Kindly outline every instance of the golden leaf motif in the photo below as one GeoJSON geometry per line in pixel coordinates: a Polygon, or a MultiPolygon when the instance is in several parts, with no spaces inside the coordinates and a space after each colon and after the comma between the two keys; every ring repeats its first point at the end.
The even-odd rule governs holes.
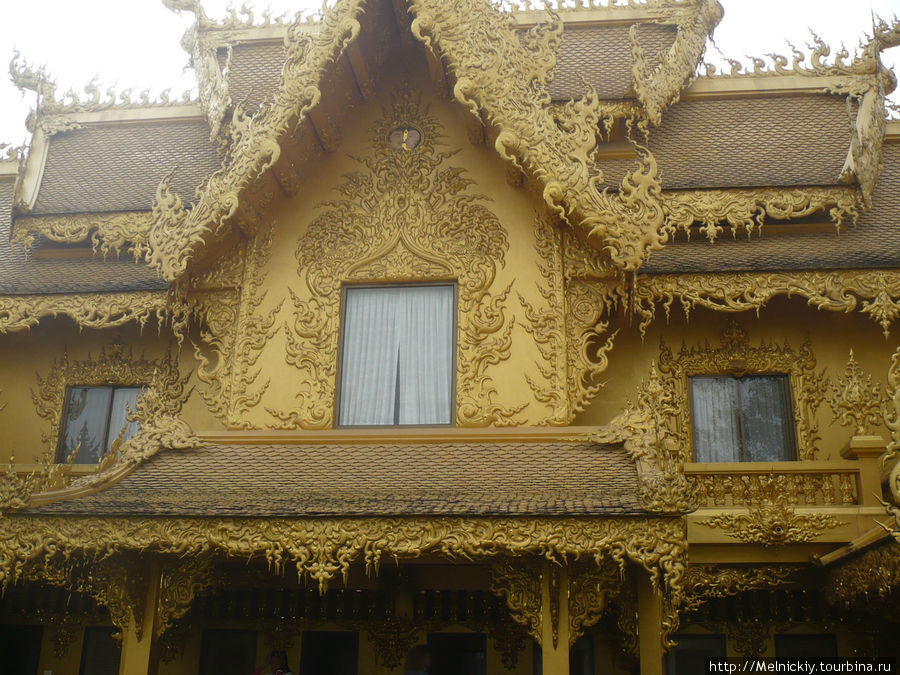
{"type": "Polygon", "coordinates": [[[851,348],[848,364],[843,374],[836,380],[831,380],[825,394],[825,398],[837,419],[842,425],[852,427],[854,435],[867,435],[872,425],[879,426],[884,423],[886,395],[883,386],[877,382],[873,383],[871,375],[863,371],[856,360],[851,348]]]}
{"type": "Polygon", "coordinates": [[[126,212],[106,214],[73,214],[33,217],[22,217],[15,220],[12,233],[11,243],[23,243],[26,250],[30,250],[37,236],[43,237],[53,242],[73,244],[90,240],[94,252],[101,254],[105,259],[111,252],[118,257],[123,252],[135,258],[135,262],[141,260],[147,254],[147,239],[151,221],[150,215],[144,212],[126,212]]]}

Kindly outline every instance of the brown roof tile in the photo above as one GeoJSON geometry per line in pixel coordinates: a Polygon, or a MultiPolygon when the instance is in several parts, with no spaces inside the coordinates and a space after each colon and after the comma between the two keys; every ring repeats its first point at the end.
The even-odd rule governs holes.
{"type": "Polygon", "coordinates": [[[480,515],[624,515],[641,513],[636,467],[620,446],[603,446],[582,442],[535,442],[529,443],[473,444],[443,443],[355,445],[244,445],[209,447],[195,451],[162,451],[116,484],[92,495],[32,508],[29,513],[133,515],[238,516],[480,515]]]}
{"type": "Polygon", "coordinates": [[[696,237],[690,241],[677,241],[654,253],[643,269],[646,273],[674,273],[720,271],[749,271],[803,269],[900,267],[900,145],[890,144],[884,146],[885,167],[874,190],[872,207],[862,212],[856,226],[851,225],[838,236],[835,232],[775,233],[776,225],[764,227],[762,235],[748,240],[746,236],[731,237],[726,233],[712,245],[703,237],[696,237]]]}
{"type": "Polygon", "coordinates": [[[163,121],[110,125],[95,125],[56,134],[52,137],[38,196],[33,210],[34,214],[145,210],[151,208],[159,182],[174,169],[171,190],[189,202],[206,177],[221,164],[209,139],[209,129],[204,119],[191,120],[163,121]]]}

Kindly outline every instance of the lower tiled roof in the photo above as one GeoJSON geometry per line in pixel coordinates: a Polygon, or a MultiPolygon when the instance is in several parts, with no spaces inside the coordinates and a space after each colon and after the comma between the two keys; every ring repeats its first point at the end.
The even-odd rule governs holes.
{"type": "Polygon", "coordinates": [[[31,508],[27,513],[83,515],[234,516],[306,517],[310,516],[539,515],[641,515],[637,470],[621,446],[606,446],[578,441],[572,442],[359,444],[355,445],[237,445],[206,447],[195,451],[161,451],[117,483],[94,494],[31,508]]]}

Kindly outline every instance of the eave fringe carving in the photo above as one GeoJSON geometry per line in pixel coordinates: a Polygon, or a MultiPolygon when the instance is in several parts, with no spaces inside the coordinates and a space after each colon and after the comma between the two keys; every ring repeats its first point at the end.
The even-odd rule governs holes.
{"type": "Polygon", "coordinates": [[[633,88],[650,122],[656,127],[661,123],[663,110],[679,100],[682,89],[690,83],[703,56],[707,40],[712,38],[713,31],[723,17],[723,9],[717,0],[700,0],[683,7],[675,19],[678,34],[668,52],[658,58],[655,54],[649,58],[637,39],[637,24],[632,24],[628,36],[632,60],[633,88]]]}
{"type": "Polygon", "coordinates": [[[149,212],[124,212],[108,214],[78,214],[32,217],[20,217],[14,221],[11,244],[22,243],[29,252],[39,236],[58,243],[75,244],[90,240],[94,252],[100,254],[105,258],[111,253],[117,257],[123,252],[138,261],[148,253],[147,238],[151,221],[149,212]]]}
{"type": "Polygon", "coordinates": [[[493,285],[508,248],[508,235],[496,215],[484,205],[488,198],[468,191],[472,181],[464,176],[464,170],[445,164],[456,152],[440,150],[440,126],[410,91],[400,91],[370,134],[370,152],[359,160],[367,170],[348,174],[340,188],[345,198],[321,204],[323,211],[309,226],[297,248],[298,274],[306,288],[302,294],[291,291],[295,318],[285,326],[287,362],[303,372],[304,388],[298,392],[299,406],[287,411],[268,408],[284,428],[325,429],[333,424],[341,284],[365,281],[384,282],[454,280],[458,285],[457,409],[456,421],[459,426],[515,425],[518,414],[527,404],[504,406],[495,401],[497,393],[489,369],[510,357],[513,323],[504,306],[513,283],[496,290],[493,285]],[[421,144],[410,150],[393,150],[384,140],[393,128],[412,126],[421,131],[421,144]]]}
{"type": "Polygon", "coordinates": [[[832,270],[825,271],[707,273],[640,275],[631,293],[631,308],[640,319],[639,328],[643,336],[654,318],[657,306],[662,306],[668,318],[673,303],[678,300],[687,316],[695,306],[727,312],[760,311],[774,296],[804,297],[812,307],[824,310],[849,313],[857,308],[880,324],[886,338],[893,322],[900,314],[900,270],[832,270]]]}
{"type": "MultiPolygon", "coordinates": [[[[887,376],[888,390],[890,394],[890,400],[886,403],[884,422],[890,433],[890,440],[887,446],[885,459],[896,457],[900,449],[900,346],[893,353],[887,376]]],[[[900,484],[896,484],[892,479],[890,487],[896,503],[900,505],[900,484]]]]}
{"type": "Polygon", "coordinates": [[[234,111],[230,128],[232,140],[222,167],[214,172],[200,191],[196,202],[190,210],[186,209],[180,199],[170,191],[167,179],[160,184],[153,210],[153,223],[149,235],[150,251],[146,259],[158,269],[163,278],[171,282],[184,273],[190,260],[208,237],[221,235],[241,204],[242,193],[278,161],[281,152],[280,139],[299,124],[322,97],[319,83],[327,68],[359,34],[360,24],[357,18],[364,6],[364,0],[349,0],[337,4],[326,11],[318,30],[310,32],[299,19],[290,25],[285,40],[285,62],[275,100],[265,104],[254,115],[245,115],[239,108],[234,111]]]}
{"type": "Polygon", "coordinates": [[[709,599],[731,597],[753,589],[768,589],[787,584],[796,569],[788,567],[778,567],[762,565],[746,566],[706,565],[689,565],[684,578],[684,601],[681,608],[682,613],[698,610],[709,599]]]}
{"type": "Polygon", "coordinates": [[[825,588],[828,601],[846,609],[856,605],[867,606],[879,600],[884,601],[889,600],[894,592],[900,585],[900,544],[892,541],[885,545],[865,551],[854,558],[829,571],[825,588]]]}
{"type": "Polygon", "coordinates": [[[561,564],[567,557],[594,560],[598,566],[612,561],[621,567],[628,559],[643,565],[674,599],[680,597],[686,551],[685,527],[680,519],[581,519],[577,518],[527,519],[505,518],[377,518],[332,519],[234,518],[151,518],[49,517],[20,515],[0,518],[0,585],[4,588],[22,578],[26,571],[55,555],[67,559],[78,553],[89,561],[127,552],[154,552],[187,558],[215,552],[242,559],[263,558],[276,572],[293,563],[300,577],[312,579],[323,593],[338,573],[346,579],[351,563],[362,560],[370,572],[377,572],[383,558],[415,558],[432,552],[453,559],[534,554],[561,564]]]}
{"type": "Polygon", "coordinates": [[[756,188],[750,189],[667,191],[663,193],[668,232],[671,237],[680,229],[690,237],[694,223],[700,223],[699,231],[712,243],[724,230],[723,223],[727,223],[734,237],[743,230],[748,236],[761,233],[765,219],[769,217],[780,220],[790,220],[818,213],[827,213],[839,232],[846,223],[856,224],[862,204],[862,196],[858,189],[851,187],[800,187],[796,188],[756,188]]]}
{"type": "Polygon", "coordinates": [[[119,326],[133,322],[143,327],[154,316],[160,325],[170,319],[175,323],[185,318],[184,310],[172,305],[166,291],[133,291],[126,292],[83,294],[19,295],[0,297],[0,334],[30,329],[37,326],[42,318],[48,317],[67,316],[81,328],[99,329],[119,326]]]}

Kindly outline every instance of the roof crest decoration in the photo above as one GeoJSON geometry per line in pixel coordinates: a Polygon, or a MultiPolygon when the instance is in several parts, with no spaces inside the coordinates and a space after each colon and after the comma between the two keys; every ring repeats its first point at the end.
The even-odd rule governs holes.
{"type": "Polygon", "coordinates": [[[172,11],[179,12],[188,11],[193,13],[196,17],[196,26],[199,31],[213,30],[255,28],[262,28],[272,26],[289,26],[294,23],[318,24],[322,22],[327,8],[323,2],[323,9],[315,12],[298,11],[293,14],[294,19],[290,19],[291,13],[287,12],[277,15],[272,14],[271,9],[264,10],[260,15],[261,20],[258,20],[252,8],[244,2],[238,10],[233,4],[228,6],[224,17],[217,19],[208,16],[199,0],[162,0],[163,4],[172,11]]]}
{"type": "Polygon", "coordinates": [[[184,273],[190,260],[209,232],[219,235],[237,211],[243,190],[259,178],[279,160],[281,149],[279,142],[282,136],[299,123],[321,98],[319,83],[325,70],[358,35],[361,28],[358,18],[365,0],[348,0],[337,5],[324,14],[321,30],[310,33],[299,18],[290,26],[285,41],[286,58],[280,85],[274,101],[264,104],[256,114],[246,115],[239,108],[235,110],[231,128],[233,143],[222,167],[212,174],[204,187],[198,190],[198,200],[189,212],[170,191],[166,180],[160,184],[153,210],[154,221],[150,234],[151,251],[146,258],[170,282],[184,273]]]}
{"type": "Polygon", "coordinates": [[[530,0],[494,0],[493,6],[501,11],[512,12],[543,12],[548,9],[555,11],[561,14],[570,11],[581,11],[595,9],[667,9],[691,7],[697,5],[697,0],[546,0],[542,2],[534,2],[530,0]]]}
{"type": "Polygon", "coordinates": [[[198,102],[192,96],[191,90],[187,90],[182,93],[180,100],[170,97],[171,88],[164,89],[154,97],[150,89],[145,89],[133,97],[134,88],[128,88],[117,92],[114,86],[108,87],[104,93],[98,85],[96,76],[86,85],[82,94],[70,89],[58,97],[56,83],[49,75],[44,67],[35,68],[30,66],[16,50],[8,68],[12,81],[22,91],[28,90],[36,92],[38,96],[36,107],[29,117],[28,128],[33,132],[43,115],[98,111],[112,109],[158,107],[198,102]]]}

